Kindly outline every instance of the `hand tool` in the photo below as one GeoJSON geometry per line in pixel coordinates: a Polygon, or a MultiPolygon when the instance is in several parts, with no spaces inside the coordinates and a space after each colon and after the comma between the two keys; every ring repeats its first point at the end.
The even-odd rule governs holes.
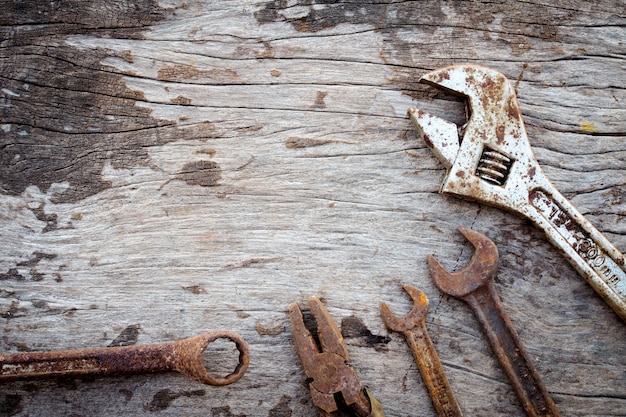
{"type": "Polygon", "coordinates": [[[462,412],[453,393],[434,345],[428,333],[425,320],[429,305],[426,295],[418,289],[409,285],[402,286],[415,303],[409,313],[401,317],[396,317],[391,311],[387,304],[381,303],[381,314],[384,322],[391,330],[403,333],[412,351],[421,373],[423,380],[429,391],[434,406],[439,416],[448,417],[462,417],[462,412]]]}
{"type": "Polygon", "coordinates": [[[289,310],[295,347],[305,373],[310,380],[309,386],[313,403],[322,410],[321,415],[329,416],[340,410],[344,404],[359,417],[384,417],[380,403],[364,388],[353,367],[349,365],[349,354],[344,340],[337,326],[319,299],[312,296],[308,300],[310,311],[317,324],[317,332],[319,339],[319,346],[305,325],[302,313],[297,303],[290,305],[289,310]]]}
{"type": "Polygon", "coordinates": [[[0,382],[52,377],[71,376],[102,375],[170,371],[181,373],[205,384],[221,386],[230,384],[240,379],[246,371],[249,364],[249,346],[241,336],[233,332],[225,330],[218,330],[181,340],[157,344],[82,349],[8,354],[0,354],[0,382]],[[217,339],[228,339],[234,342],[239,352],[239,362],[234,372],[224,377],[212,375],[205,367],[204,350],[217,339]]]}
{"type": "Polygon", "coordinates": [[[409,115],[423,139],[448,171],[439,192],[454,195],[503,208],[527,218],[546,233],[548,238],[622,319],[626,321],[626,279],[625,258],[571,203],[560,194],[543,173],[530,147],[514,89],[505,76],[489,68],[470,65],[458,65],[436,70],[424,75],[420,81],[466,98],[470,115],[468,122],[458,130],[455,124],[414,108],[409,109],[409,115]]]}
{"type": "Polygon", "coordinates": [[[487,336],[492,348],[509,379],[528,416],[536,417],[559,416],[556,406],[551,398],[518,335],[495,289],[493,281],[496,272],[499,257],[496,245],[484,235],[465,227],[457,228],[476,249],[468,265],[454,273],[448,272],[432,255],[428,255],[428,264],[432,278],[437,287],[445,293],[461,299],[468,303],[473,310],[487,336]]]}

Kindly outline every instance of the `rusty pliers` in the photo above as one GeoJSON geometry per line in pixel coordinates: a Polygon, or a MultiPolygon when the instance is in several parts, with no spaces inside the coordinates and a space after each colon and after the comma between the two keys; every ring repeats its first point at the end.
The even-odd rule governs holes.
{"type": "Polygon", "coordinates": [[[331,416],[344,407],[351,409],[356,416],[363,417],[384,417],[380,403],[363,387],[360,380],[353,367],[349,365],[349,354],[344,340],[337,326],[319,299],[312,296],[308,298],[310,311],[317,323],[317,331],[319,339],[319,345],[305,325],[302,313],[297,303],[290,304],[289,310],[295,347],[305,372],[310,381],[309,386],[312,398],[314,404],[321,409],[321,416],[331,416]]]}

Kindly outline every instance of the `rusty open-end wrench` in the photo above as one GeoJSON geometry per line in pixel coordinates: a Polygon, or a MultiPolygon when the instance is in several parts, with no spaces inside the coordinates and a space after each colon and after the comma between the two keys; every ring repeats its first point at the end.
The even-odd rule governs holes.
{"type": "Polygon", "coordinates": [[[535,417],[555,417],[559,415],[556,405],[548,393],[540,377],[518,335],[495,289],[493,281],[496,272],[499,257],[497,248],[493,242],[484,235],[465,227],[457,228],[476,249],[468,265],[459,271],[452,273],[446,270],[432,255],[428,255],[428,263],[432,279],[438,288],[445,293],[461,299],[469,304],[484,329],[492,348],[509,379],[528,416],[535,417]]]}
{"type": "Polygon", "coordinates": [[[381,303],[381,315],[386,326],[394,331],[403,333],[417,363],[424,382],[429,391],[432,402],[439,416],[444,417],[462,417],[462,412],[453,393],[434,345],[428,333],[425,320],[428,309],[428,301],[426,295],[418,289],[409,285],[402,286],[415,303],[409,313],[401,317],[396,317],[391,311],[387,304],[381,303]]]}
{"type": "Polygon", "coordinates": [[[241,336],[231,331],[217,330],[186,339],[164,343],[130,346],[124,346],[41,352],[34,352],[7,354],[0,354],[0,382],[44,378],[70,376],[103,375],[171,371],[178,372],[205,384],[220,386],[231,384],[240,379],[246,371],[249,364],[249,346],[241,336]],[[227,339],[234,342],[239,353],[239,361],[235,371],[224,377],[212,375],[205,367],[204,350],[217,339],[227,339]]]}
{"type": "Polygon", "coordinates": [[[514,89],[505,76],[489,68],[470,65],[459,65],[436,70],[424,75],[420,81],[455,94],[466,97],[470,115],[468,122],[458,130],[455,124],[414,108],[409,109],[409,114],[423,139],[448,171],[440,190],[443,194],[454,195],[507,209],[527,218],[546,233],[548,238],[622,319],[626,321],[626,279],[625,258],[571,203],[560,194],[543,173],[530,147],[514,89]]]}

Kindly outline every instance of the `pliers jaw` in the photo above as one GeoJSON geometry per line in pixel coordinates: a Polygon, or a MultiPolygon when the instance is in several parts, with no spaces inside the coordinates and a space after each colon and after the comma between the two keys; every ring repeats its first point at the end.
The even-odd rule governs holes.
{"type": "Polygon", "coordinates": [[[319,341],[319,346],[305,325],[301,309],[295,302],[289,308],[289,312],[296,351],[306,375],[310,380],[309,386],[314,404],[328,414],[338,411],[342,402],[348,406],[359,416],[369,416],[371,412],[371,405],[367,395],[355,370],[348,364],[349,358],[347,347],[337,326],[319,299],[315,297],[309,297],[308,301],[310,310],[317,323],[317,330],[319,341]]]}

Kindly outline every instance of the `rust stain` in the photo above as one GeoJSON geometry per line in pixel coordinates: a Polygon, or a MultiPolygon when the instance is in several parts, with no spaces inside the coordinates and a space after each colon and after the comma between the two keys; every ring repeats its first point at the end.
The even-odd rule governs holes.
{"type": "Polygon", "coordinates": [[[173,401],[182,396],[186,397],[203,396],[206,394],[206,390],[198,390],[188,391],[174,392],[167,388],[159,390],[155,393],[150,403],[144,406],[145,410],[153,412],[162,411],[168,408],[173,401]]]}
{"type": "Polygon", "coordinates": [[[197,154],[203,154],[208,155],[211,157],[215,156],[217,153],[217,151],[216,150],[212,148],[207,148],[209,149],[201,149],[195,152],[197,154]]]}
{"type": "Polygon", "coordinates": [[[514,96],[513,96],[508,99],[508,100],[506,104],[506,111],[510,119],[515,120],[521,120],[521,114],[517,101],[514,96]]]}
{"type": "Polygon", "coordinates": [[[272,258],[252,258],[244,261],[239,265],[242,267],[247,267],[256,264],[261,264],[266,263],[275,262],[279,261],[283,259],[282,257],[274,257],[272,258]]]}
{"type": "Polygon", "coordinates": [[[204,288],[198,285],[193,285],[191,286],[186,286],[182,287],[183,289],[184,290],[192,293],[193,294],[205,294],[208,292],[204,288]]]}
{"type": "Polygon", "coordinates": [[[129,50],[127,50],[123,52],[121,56],[127,63],[132,63],[134,62],[134,58],[131,51],[129,50]]]}
{"type": "Polygon", "coordinates": [[[324,91],[317,91],[316,96],[316,98],[312,107],[313,108],[322,109],[327,107],[325,102],[324,100],[328,93],[324,91]]]}
{"type": "Polygon", "coordinates": [[[589,132],[594,133],[599,132],[599,131],[598,127],[591,123],[584,121],[582,122],[581,123],[581,129],[586,132],[589,132]]]}
{"type": "Polygon", "coordinates": [[[501,144],[504,143],[505,137],[505,126],[501,125],[496,127],[496,142],[497,144],[501,144]]]}
{"type": "Polygon", "coordinates": [[[432,149],[434,146],[433,142],[431,140],[429,135],[427,134],[423,134],[422,137],[425,143],[428,147],[432,149]]]}
{"type": "Polygon", "coordinates": [[[218,182],[221,178],[221,169],[219,165],[213,161],[201,160],[186,163],[182,168],[182,171],[176,175],[176,178],[182,180],[190,185],[197,185],[205,187],[212,187],[218,185],[218,182]]]}
{"type": "Polygon", "coordinates": [[[200,69],[191,65],[175,64],[177,65],[167,65],[160,68],[157,73],[157,78],[162,81],[179,82],[190,80],[208,79],[227,80],[232,81],[241,79],[235,70],[222,68],[200,69]]]}
{"type": "Polygon", "coordinates": [[[255,325],[255,328],[258,334],[262,336],[275,336],[280,334],[285,331],[285,326],[283,323],[279,323],[273,326],[268,327],[264,326],[259,322],[257,321],[255,325]]]}
{"type": "Polygon", "coordinates": [[[276,55],[275,51],[273,47],[269,41],[264,41],[263,44],[264,48],[263,51],[257,52],[255,53],[255,57],[258,59],[272,59],[276,57],[276,55]]]}
{"type": "Polygon", "coordinates": [[[251,126],[243,126],[235,128],[236,131],[239,132],[253,132],[261,130],[264,126],[262,125],[253,125],[251,126]]]}
{"type": "Polygon", "coordinates": [[[332,142],[332,140],[328,139],[307,138],[303,137],[288,137],[285,142],[285,146],[290,149],[304,148],[324,145],[332,142]]]}
{"type": "Polygon", "coordinates": [[[170,102],[174,104],[181,105],[190,105],[192,104],[192,100],[188,98],[181,95],[178,96],[170,99],[170,102]]]}
{"type": "Polygon", "coordinates": [[[448,71],[442,71],[440,72],[439,72],[437,77],[436,80],[437,83],[441,83],[446,80],[448,80],[450,79],[450,75],[448,71]]]}
{"type": "Polygon", "coordinates": [[[227,406],[212,407],[211,410],[211,416],[214,417],[248,417],[244,414],[240,414],[236,415],[231,411],[230,405],[225,405],[227,406]]]}

